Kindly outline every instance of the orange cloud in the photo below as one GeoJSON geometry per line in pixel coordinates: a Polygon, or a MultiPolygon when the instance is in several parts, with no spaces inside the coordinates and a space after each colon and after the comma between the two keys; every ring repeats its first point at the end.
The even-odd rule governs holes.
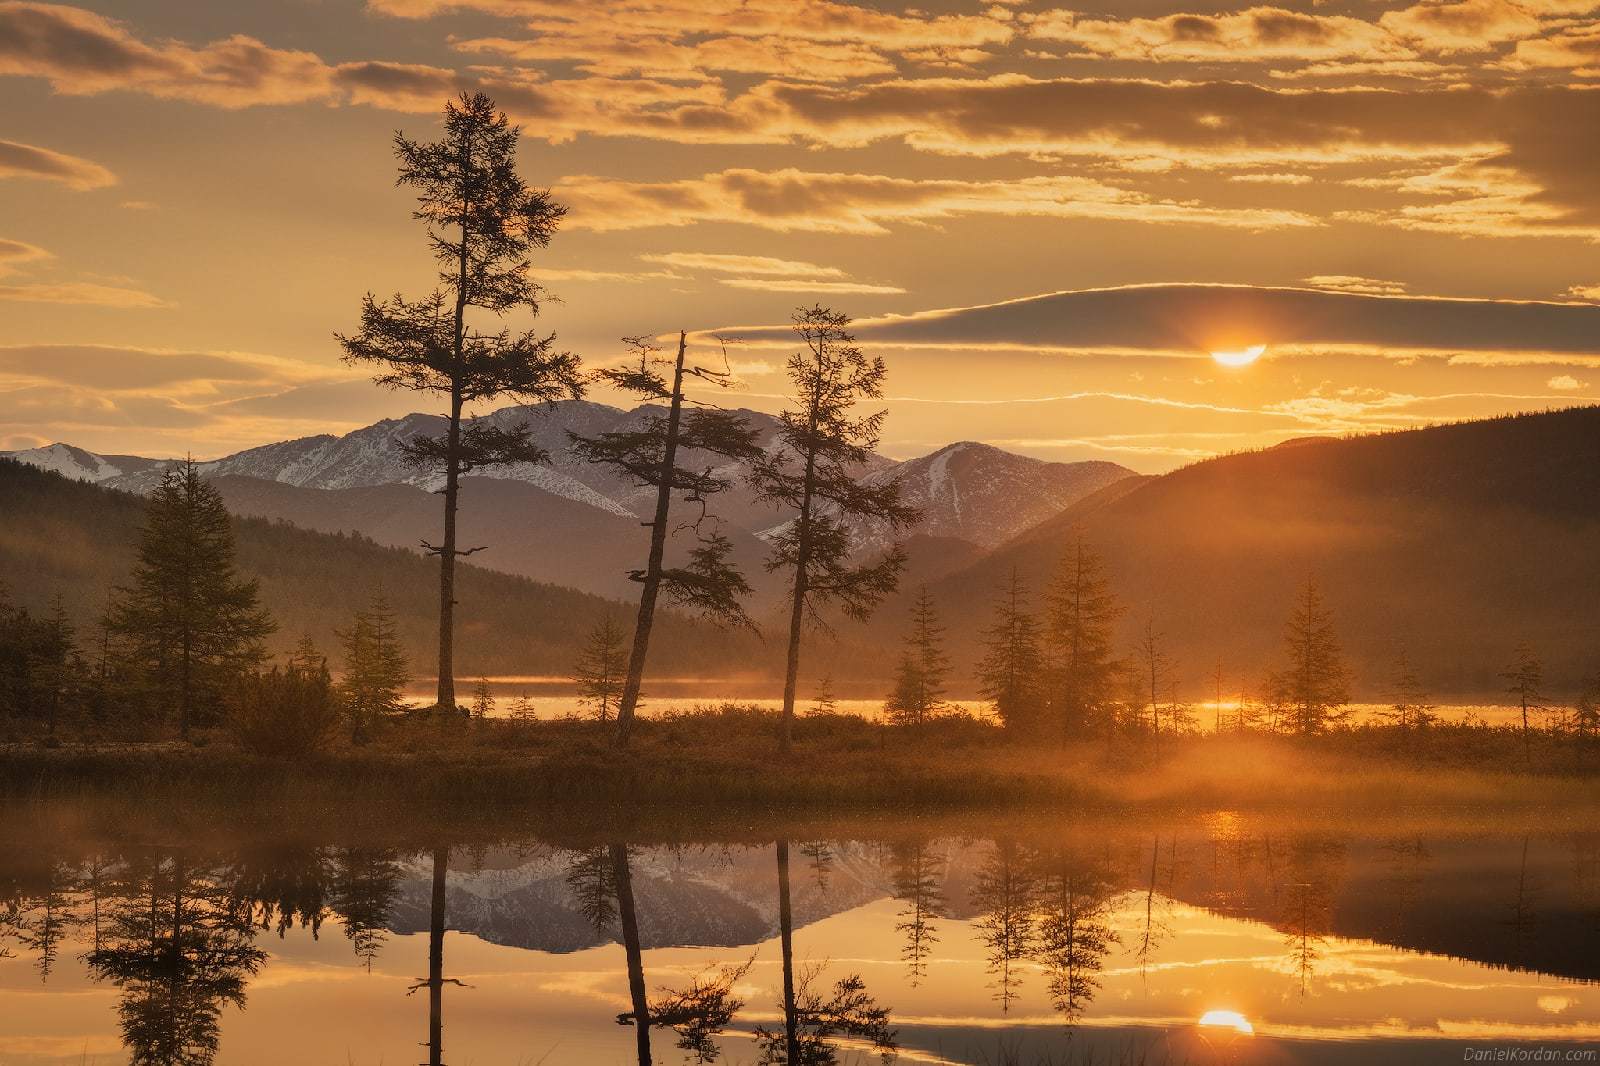
{"type": "Polygon", "coordinates": [[[1314,219],[1292,211],[1224,208],[1160,199],[1084,177],[1043,177],[1014,180],[980,181],[899,178],[880,175],[806,172],[791,168],[772,172],[736,168],[677,182],[641,182],[590,176],[571,177],[560,182],[557,195],[570,205],[569,223],[573,228],[603,231],[716,222],[742,223],[780,231],[882,234],[890,224],[924,223],[958,216],[992,214],[1206,225],[1259,230],[1318,225],[1314,219]]]}
{"type": "Polygon", "coordinates": [[[59,182],[77,190],[91,190],[114,185],[118,179],[107,168],[87,160],[39,147],[0,139],[0,177],[27,177],[59,182]]]}
{"type": "Polygon", "coordinates": [[[154,309],[171,307],[170,303],[143,290],[83,282],[34,282],[14,285],[0,285],[0,301],[81,305],[128,309],[154,309]]]}
{"type": "Polygon", "coordinates": [[[1379,25],[1347,16],[1310,14],[1264,5],[1235,13],[1216,15],[1181,13],[1162,17],[1119,20],[1082,18],[1068,11],[1052,11],[1029,17],[1028,33],[1034,38],[1070,44],[1101,57],[1159,62],[1190,61],[1247,62],[1292,59],[1310,61],[1352,57],[1371,58],[1388,54],[1410,58],[1410,51],[1379,25]]]}

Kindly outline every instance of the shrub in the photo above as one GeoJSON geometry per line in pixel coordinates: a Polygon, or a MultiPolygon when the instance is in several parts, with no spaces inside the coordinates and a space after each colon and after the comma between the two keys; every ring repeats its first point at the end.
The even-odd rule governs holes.
{"type": "Polygon", "coordinates": [[[246,675],[240,679],[228,705],[228,727],[235,740],[245,749],[257,754],[285,758],[299,757],[315,752],[324,746],[342,716],[327,670],[291,667],[285,670],[275,667],[268,671],[246,675]]]}

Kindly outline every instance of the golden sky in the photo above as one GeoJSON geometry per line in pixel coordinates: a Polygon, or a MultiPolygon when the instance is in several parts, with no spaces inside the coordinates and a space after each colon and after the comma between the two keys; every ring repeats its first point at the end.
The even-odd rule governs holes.
{"type": "Polygon", "coordinates": [[[567,224],[537,267],[555,296],[544,317],[571,349],[596,362],[616,357],[621,335],[687,330],[727,338],[752,408],[780,406],[784,324],[795,304],[823,301],[856,316],[864,343],[890,360],[885,452],[903,458],[968,438],[1051,459],[1108,458],[1145,471],[1284,439],[1594,402],[1600,378],[1600,0],[1326,1],[1253,6],[1135,0],[1069,5],[1050,0],[900,4],[812,0],[125,0],[82,6],[0,1],[0,448],[63,440],[102,452],[212,455],[433,407],[428,400],[380,392],[339,363],[333,332],[353,328],[363,292],[423,292],[433,272],[405,192],[393,188],[392,131],[430,138],[445,97],[481,86],[524,126],[523,173],[572,207],[567,224]],[[1209,353],[1267,347],[1247,366],[1223,367],[1209,353]]]}

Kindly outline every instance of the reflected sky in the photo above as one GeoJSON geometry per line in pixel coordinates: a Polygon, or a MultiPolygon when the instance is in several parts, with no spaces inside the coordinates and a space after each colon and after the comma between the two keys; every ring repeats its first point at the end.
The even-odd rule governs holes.
{"type": "MultiPolygon", "coordinates": [[[[1149,1054],[1149,1061],[1288,1062],[1459,1061],[1461,1044],[1600,1042],[1595,842],[1582,836],[1396,838],[1255,837],[1226,817],[1198,833],[1060,841],[939,838],[794,843],[789,861],[795,971],[818,970],[823,985],[853,974],[891,1014],[901,1062],[1075,1061],[1149,1054]],[[1025,894],[1023,942],[1002,979],[995,955],[1003,895],[1025,894]],[[1214,1011],[1236,1012],[1255,1032],[1195,1024],[1214,1011]],[[1062,1006],[1068,956],[1081,981],[1074,1011],[1062,1006]]],[[[391,854],[393,893],[369,968],[339,901],[350,893],[335,851],[275,852],[290,874],[260,856],[175,861],[147,848],[137,853],[157,877],[142,883],[102,851],[99,953],[87,854],[63,855],[54,875],[35,861],[0,860],[10,901],[0,900],[0,1064],[129,1062],[119,1015],[131,994],[101,966],[118,909],[167,911],[170,870],[201,871],[187,890],[194,912],[196,958],[215,948],[214,931],[242,924],[264,958],[239,1004],[221,1004],[216,1051],[168,1061],[235,1063],[398,1063],[422,1061],[427,1034],[432,858],[426,851],[391,854]],[[50,911],[61,933],[47,967],[38,943],[50,911]],[[297,900],[289,923],[262,900],[297,900]],[[308,870],[332,871],[324,886],[308,870]]],[[[616,1020],[630,1010],[627,954],[613,917],[598,932],[582,917],[581,852],[535,843],[454,852],[448,861],[442,986],[444,1063],[577,1063],[636,1062],[634,1030],[616,1020]]],[[[750,964],[731,989],[743,1005],[717,1041],[724,1062],[758,1062],[757,1027],[782,1030],[782,966],[773,846],[692,846],[627,848],[646,986],[683,989],[719,966],[750,964]]],[[[691,1061],[667,1032],[656,1035],[656,1062],[691,1061]]],[[[840,1061],[876,1061],[876,1055],[840,1040],[840,1061]]]]}

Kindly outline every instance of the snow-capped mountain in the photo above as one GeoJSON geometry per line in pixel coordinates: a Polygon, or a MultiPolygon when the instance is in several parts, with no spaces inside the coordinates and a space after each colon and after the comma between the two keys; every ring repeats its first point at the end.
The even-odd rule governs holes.
{"type": "MultiPolygon", "coordinates": [[[[1097,461],[1062,463],[1031,458],[977,442],[965,441],[948,445],[933,453],[873,472],[861,480],[872,485],[896,480],[901,486],[903,499],[923,512],[922,520],[911,532],[931,537],[959,539],[986,549],[998,545],[1109,484],[1134,474],[1116,463],[1097,461]]],[[[897,535],[884,523],[863,523],[856,527],[856,543],[864,550],[880,550],[892,544],[897,535]]]]}
{"type": "MultiPolygon", "coordinates": [[[[574,456],[568,432],[588,436],[636,429],[660,409],[646,406],[629,411],[586,401],[567,401],[540,407],[508,407],[481,417],[499,429],[524,428],[551,455],[549,464],[517,464],[474,470],[463,491],[462,535],[494,549],[481,562],[494,568],[608,595],[625,594],[644,534],[638,520],[653,509],[655,492],[574,456]]],[[[438,415],[414,414],[385,420],[341,436],[320,435],[256,447],[198,465],[203,476],[214,479],[235,513],[291,522],[320,531],[361,533],[381,543],[412,548],[437,535],[439,474],[409,464],[405,444],[445,433],[446,421],[438,415]]],[[[1130,472],[1109,462],[1051,463],[966,441],[900,464],[875,455],[860,470],[864,480],[898,479],[925,519],[903,535],[962,541],[986,550],[1130,472]]],[[[97,454],[63,444],[0,455],[124,491],[147,493],[173,461],[97,454]]],[[[782,526],[791,516],[756,498],[734,471],[728,471],[735,486],[717,499],[714,509],[743,569],[760,585],[765,548],[758,538],[782,526]]],[[[766,413],[742,411],[769,447],[775,442],[778,421],[766,413]]],[[[892,532],[868,525],[857,529],[858,544],[866,551],[888,545],[892,532]]],[[[723,460],[707,455],[697,458],[713,469],[723,460]]],[[[685,465],[699,465],[693,453],[684,457],[685,465]]]]}
{"type": "Polygon", "coordinates": [[[159,469],[166,467],[166,461],[119,455],[100,455],[63,443],[56,443],[47,446],[11,452],[0,452],[1,456],[29,465],[58,473],[74,480],[98,483],[129,475],[134,475],[153,468],[159,469]]]}

